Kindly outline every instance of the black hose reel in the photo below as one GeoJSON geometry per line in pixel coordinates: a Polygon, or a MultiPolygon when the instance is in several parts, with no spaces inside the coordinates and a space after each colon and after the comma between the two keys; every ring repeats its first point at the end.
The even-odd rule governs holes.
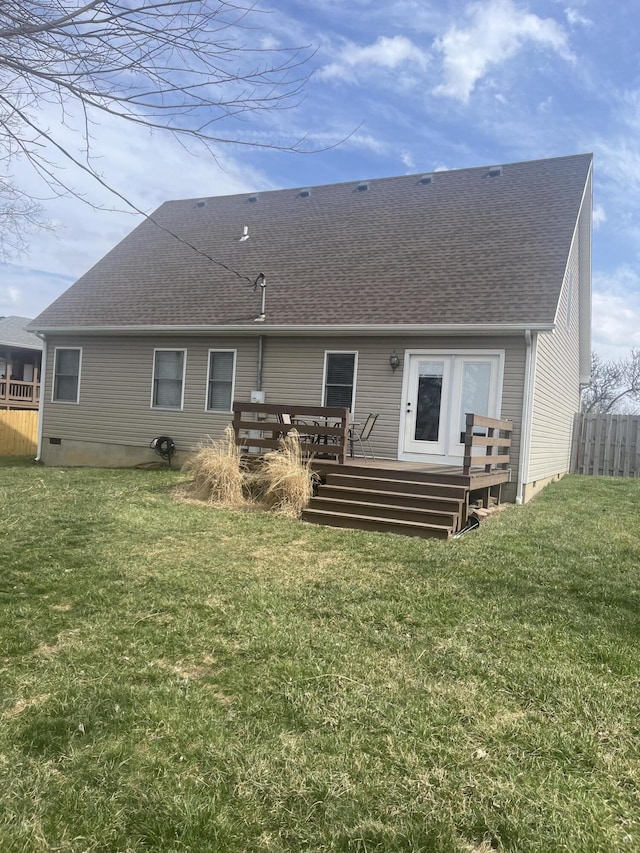
{"type": "Polygon", "coordinates": [[[167,461],[170,468],[171,466],[171,459],[175,453],[176,448],[175,443],[171,437],[167,436],[158,436],[150,441],[150,447],[163,459],[167,461]]]}

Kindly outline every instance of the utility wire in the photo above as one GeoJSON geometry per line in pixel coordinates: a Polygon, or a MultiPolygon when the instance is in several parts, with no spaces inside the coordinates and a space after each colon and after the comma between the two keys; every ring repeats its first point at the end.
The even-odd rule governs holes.
{"type": "MultiPolygon", "coordinates": [[[[122,200],[127,206],[184,245],[216,265],[224,269],[255,287],[257,280],[255,281],[222,262],[216,259],[187,240],[181,237],[169,228],[161,224],[151,215],[146,213],[120,192],[111,186],[90,168],[75,157],[52,137],[48,137],[48,141],[77,166],[87,173],[108,191],[122,200]]],[[[26,114],[13,105],[12,108],[26,124],[40,134],[40,129],[30,120],[26,114]]],[[[0,96],[0,101],[8,103],[4,97],[0,96]]]]}

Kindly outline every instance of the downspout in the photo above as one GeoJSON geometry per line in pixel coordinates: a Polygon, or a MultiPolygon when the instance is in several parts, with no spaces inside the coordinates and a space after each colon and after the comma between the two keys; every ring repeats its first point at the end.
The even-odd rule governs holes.
{"type": "Polygon", "coordinates": [[[35,334],[43,341],[43,347],[40,374],[40,394],[38,414],[37,454],[35,459],[36,463],[41,461],[43,434],[43,414],[45,394],[45,381],[47,365],[47,341],[46,336],[36,332],[35,334]]]}
{"type": "Polygon", "coordinates": [[[525,334],[526,347],[521,426],[521,436],[518,473],[517,493],[515,502],[519,505],[523,504],[525,479],[528,475],[529,459],[531,436],[531,419],[533,407],[534,382],[535,378],[535,360],[537,345],[537,333],[532,334],[531,329],[526,329],[525,334]]]}
{"type": "Polygon", "coordinates": [[[257,375],[256,390],[260,391],[262,390],[263,368],[263,356],[264,336],[259,334],[258,339],[258,345],[257,368],[257,375]]]}

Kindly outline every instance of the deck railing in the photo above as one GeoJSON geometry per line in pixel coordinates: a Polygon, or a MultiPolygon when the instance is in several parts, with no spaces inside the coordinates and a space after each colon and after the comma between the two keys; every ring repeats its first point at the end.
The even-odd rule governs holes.
{"type": "Polygon", "coordinates": [[[39,400],[40,382],[27,382],[11,379],[4,378],[0,380],[0,406],[8,404],[23,405],[32,404],[33,407],[37,407],[39,400]]]}
{"type": "Polygon", "coordinates": [[[345,463],[349,441],[349,412],[348,408],[274,404],[262,404],[246,402],[233,402],[233,426],[237,445],[249,448],[257,448],[258,452],[278,448],[280,438],[295,429],[300,437],[301,450],[309,455],[324,456],[334,456],[339,463],[345,463]],[[290,419],[291,424],[284,422],[290,419]]]}
{"type": "Polygon", "coordinates": [[[484,467],[485,472],[489,473],[494,468],[507,469],[510,457],[511,438],[513,429],[512,421],[495,419],[470,413],[466,413],[465,445],[463,467],[463,474],[468,475],[473,467],[484,467]],[[473,448],[484,447],[486,455],[473,455],[473,448]]]}

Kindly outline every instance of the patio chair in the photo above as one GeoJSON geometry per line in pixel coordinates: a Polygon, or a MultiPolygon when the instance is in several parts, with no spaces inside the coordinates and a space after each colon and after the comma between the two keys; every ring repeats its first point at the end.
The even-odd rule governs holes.
{"type": "Polygon", "coordinates": [[[359,429],[353,427],[349,429],[349,439],[351,450],[351,456],[353,457],[354,442],[358,442],[363,456],[367,459],[365,447],[365,443],[367,444],[373,460],[375,460],[375,456],[373,450],[370,440],[370,436],[379,415],[371,413],[367,417],[365,422],[361,429],[359,429]]]}
{"type": "MultiPolygon", "coordinates": [[[[301,441],[309,443],[314,443],[317,439],[317,435],[309,435],[300,430],[299,427],[308,425],[304,420],[295,418],[289,413],[284,412],[277,415],[278,422],[284,426],[291,426],[296,427],[301,441]]],[[[284,437],[288,434],[288,431],[284,431],[279,434],[280,439],[284,437]]]]}

